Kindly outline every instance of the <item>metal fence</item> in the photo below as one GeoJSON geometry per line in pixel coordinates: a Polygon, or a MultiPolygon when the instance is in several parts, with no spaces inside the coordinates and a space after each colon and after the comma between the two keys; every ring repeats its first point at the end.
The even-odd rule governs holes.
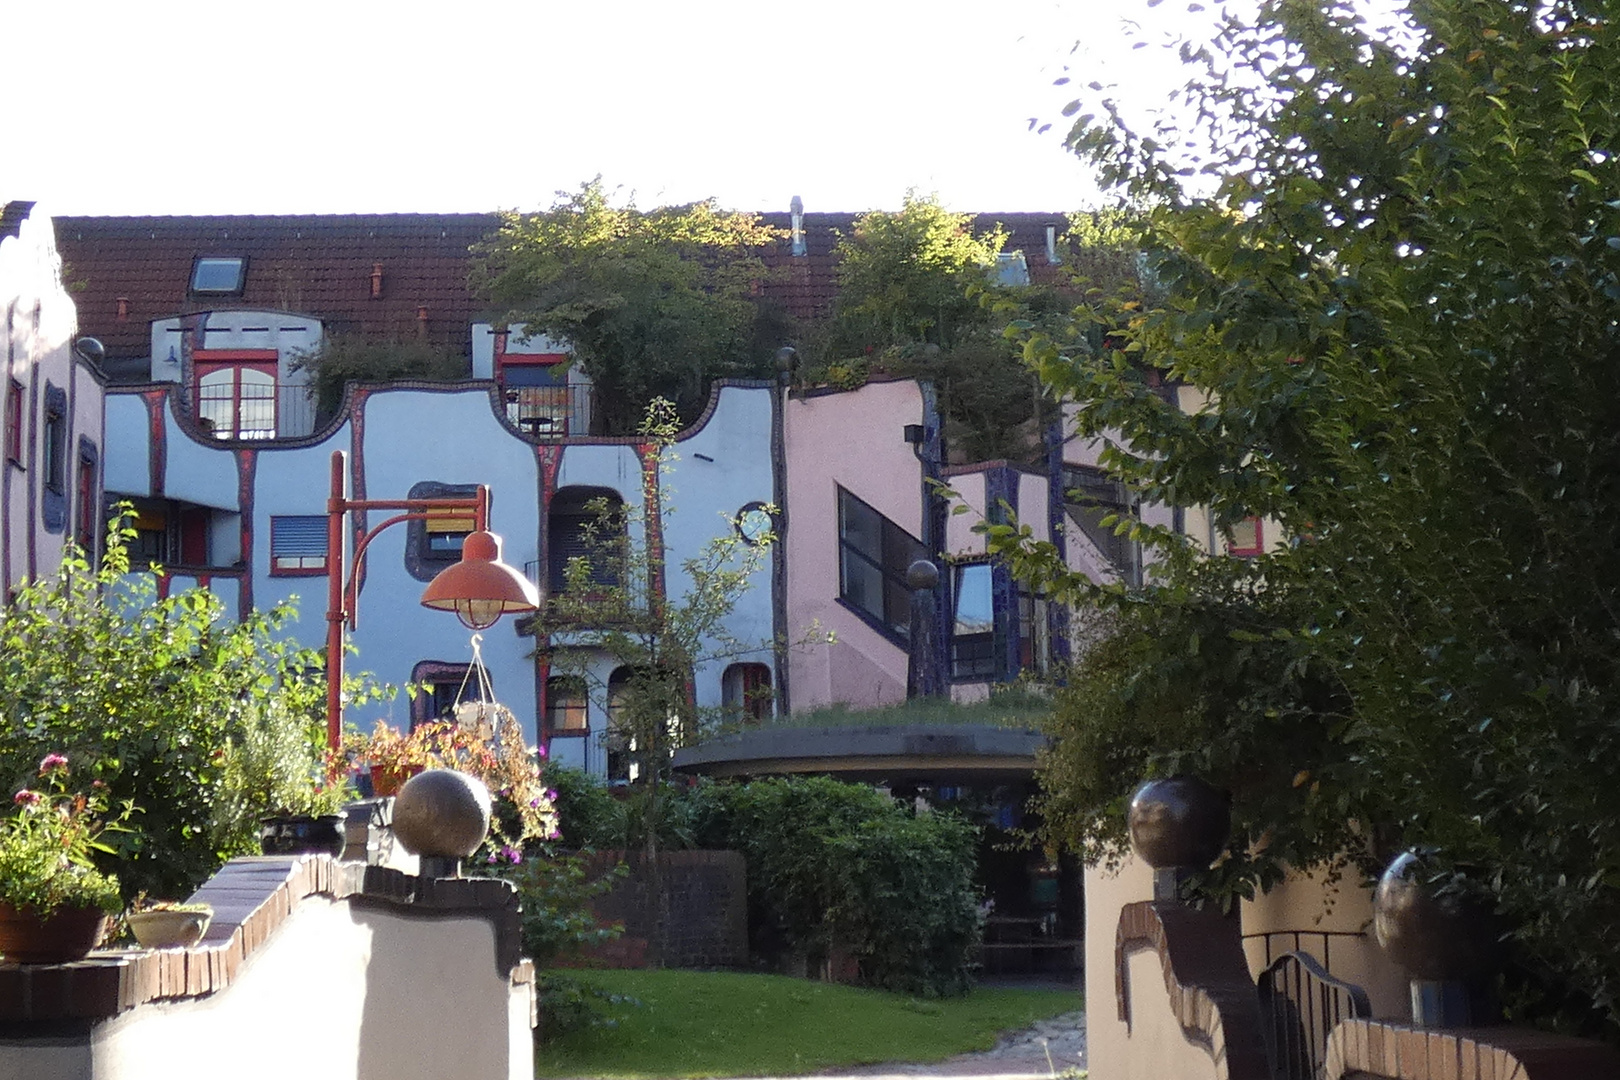
{"type": "Polygon", "coordinates": [[[315,405],[311,388],[306,384],[244,383],[237,387],[229,384],[197,387],[192,393],[197,423],[217,439],[261,440],[299,437],[313,433],[315,421],[315,405]]]}
{"type": "Polygon", "coordinates": [[[568,437],[592,434],[593,408],[593,388],[585,385],[566,386],[508,386],[504,392],[508,419],[524,433],[541,440],[560,440],[568,437]]]}
{"type": "Polygon", "coordinates": [[[1291,951],[1273,960],[1261,974],[1257,986],[1268,1057],[1276,1080],[1317,1080],[1324,1065],[1328,1035],[1341,1020],[1371,1017],[1369,998],[1361,988],[1333,977],[1323,964],[1305,952],[1291,951]]]}

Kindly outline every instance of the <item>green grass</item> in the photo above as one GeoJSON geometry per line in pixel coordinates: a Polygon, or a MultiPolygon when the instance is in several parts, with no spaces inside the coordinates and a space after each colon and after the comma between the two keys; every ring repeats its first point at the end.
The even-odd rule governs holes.
{"type": "Polygon", "coordinates": [[[991,1049],[999,1032],[1024,1028],[1038,1020],[1082,1008],[1078,992],[980,987],[964,997],[925,1001],[894,994],[777,976],[720,972],[579,970],[564,973],[588,985],[638,999],[642,1005],[616,1007],[617,1027],[579,1030],[540,1046],[535,1060],[538,1077],[667,1078],[794,1075],[838,1067],[896,1061],[928,1062],[963,1052],[991,1049]]]}

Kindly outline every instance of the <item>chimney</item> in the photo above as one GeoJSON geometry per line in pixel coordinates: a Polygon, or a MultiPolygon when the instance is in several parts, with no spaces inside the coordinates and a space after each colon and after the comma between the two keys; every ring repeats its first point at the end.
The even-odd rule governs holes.
{"type": "Polygon", "coordinates": [[[129,298],[121,296],[116,298],[116,317],[119,322],[127,321],[129,314],[129,298]]]}
{"type": "Polygon", "coordinates": [[[428,322],[428,308],[425,306],[419,306],[416,315],[418,332],[419,336],[425,336],[427,332],[428,322]]]}
{"type": "Polygon", "coordinates": [[[791,199],[790,208],[792,217],[791,236],[791,256],[807,256],[807,246],[803,226],[803,205],[801,197],[795,194],[791,199]]]}
{"type": "Polygon", "coordinates": [[[370,276],[371,289],[370,293],[371,299],[380,299],[382,294],[383,268],[381,262],[373,264],[370,276]]]}
{"type": "Polygon", "coordinates": [[[1057,252],[1056,225],[1048,223],[1045,227],[1046,247],[1046,256],[1048,265],[1058,265],[1061,261],[1057,252]]]}

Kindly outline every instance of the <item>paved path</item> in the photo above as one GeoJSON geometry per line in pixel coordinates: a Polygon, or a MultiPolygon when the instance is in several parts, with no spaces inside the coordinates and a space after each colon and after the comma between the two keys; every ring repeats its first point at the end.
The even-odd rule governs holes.
{"type": "Polygon", "coordinates": [[[1084,1012],[1073,1012],[1040,1022],[1026,1030],[1005,1035],[994,1049],[982,1052],[961,1054],[937,1063],[917,1064],[891,1064],[841,1069],[821,1075],[823,1080],[834,1077],[857,1077],[866,1080],[930,1077],[975,1078],[982,1080],[1049,1080],[1067,1070],[1086,1068],[1084,1012]]]}

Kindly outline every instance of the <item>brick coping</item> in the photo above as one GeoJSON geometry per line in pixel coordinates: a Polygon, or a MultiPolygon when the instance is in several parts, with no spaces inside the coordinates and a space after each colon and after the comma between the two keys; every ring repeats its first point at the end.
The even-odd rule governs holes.
{"type": "Polygon", "coordinates": [[[533,982],[533,964],[521,956],[521,928],[517,890],[508,882],[490,878],[438,879],[413,877],[388,868],[339,862],[326,855],[244,857],[231,860],[189,899],[213,906],[213,920],[199,944],[188,949],[95,951],[83,961],[57,965],[0,964],[0,1026],[14,1034],[40,1025],[105,1021],[147,1002],[205,998],[228,987],[242,966],[306,897],[324,896],[366,907],[417,917],[471,916],[488,918],[495,930],[496,972],[516,984],[533,982]]]}
{"type": "Polygon", "coordinates": [[[1620,1075],[1620,1051],[1602,1043],[1523,1028],[1505,1026],[1461,1029],[1430,1029],[1374,1020],[1346,1020],[1337,1025],[1329,1035],[1323,1075],[1327,1080],[1364,1076],[1401,1080],[1609,1080],[1620,1075]]]}

